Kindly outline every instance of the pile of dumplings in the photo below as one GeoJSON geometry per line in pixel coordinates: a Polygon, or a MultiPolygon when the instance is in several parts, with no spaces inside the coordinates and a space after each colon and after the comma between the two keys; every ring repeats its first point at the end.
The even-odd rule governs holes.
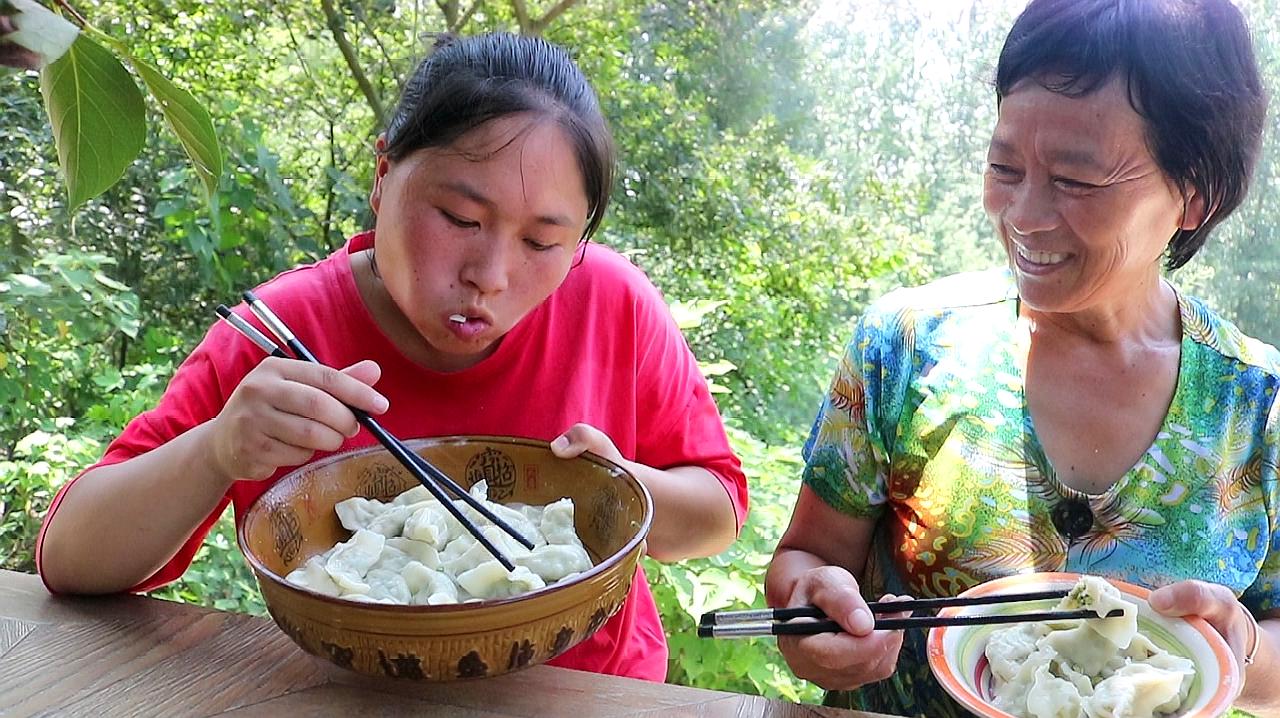
{"type": "Polygon", "coordinates": [[[453,502],[516,567],[509,572],[421,485],[401,494],[389,503],[357,497],[337,503],[335,510],[342,525],[354,533],[351,538],[312,558],[286,576],[287,582],[315,593],[356,601],[399,605],[438,605],[510,597],[536,590],[589,569],[593,564],[574,528],[573,500],[564,498],[545,506],[503,505],[487,500],[487,483],[478,481],[469,493],[536,546],[530,551],[459,499],[453,502]]]}
{"type": "Polygon", "coordinates": [[[1097,576],[1084,576],[1058,604],[1058,610],[1090,609],[1102,617],[1115,609],[1123,610],[1123,616],[1078,621],[1025,623],[992,632],[985,650],[995,681],[995,707],[1020,718],[1150,718],[1176,712],[1186,698],[1196,670],[1192,661],[1159,648],[1137,630],[1137,606],[1123,599],[1118,589],[1097,576]]]}

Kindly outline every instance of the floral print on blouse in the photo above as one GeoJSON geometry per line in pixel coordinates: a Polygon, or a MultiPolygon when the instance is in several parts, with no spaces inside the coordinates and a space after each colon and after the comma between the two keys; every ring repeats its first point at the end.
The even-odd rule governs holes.
{"type": "MultiPolygon", "coordinates": [[[[1023,391],[1030,327],[1018,317],[1016,288],[1007,269],[955,275],[923,287],[897,291],[874,303],[859,321],[805,445],[804,482],[825,502],[848,515],[880,519],[862,583],[869,600],[888,592],[923,597],[950,596],[992,578],[1032,571],[1068,571],[1104,575],[1153,588],[1192,577],[1228,586],[1255,612],[1280,608],[1280,528],[1278,514],[1276,390],[1280,384],[1280,352],[1245,335],[1198,300],[1177,293],[1183,333],[1178,381],[1169,410],[1152,446],[1122,478],[1102,494],[1084,494],[1058,482],[1035,433],[1023,391]],[[1054,525],[1053,511],[1070,501],[1087,502],[1094,520],[1072,541],[1054,525]]],[[[925,658],[925,631],[908,631],[897,673],[891,679],[827,697],[830,704],[928,718],[966,715],[933,680],[925,658]]]]}

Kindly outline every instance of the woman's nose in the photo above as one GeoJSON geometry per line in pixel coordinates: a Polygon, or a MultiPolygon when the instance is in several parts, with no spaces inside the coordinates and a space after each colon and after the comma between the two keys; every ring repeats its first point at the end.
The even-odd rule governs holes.
{"type": "Polygon", "coordinates": [[[462,281],[476,288],[482,295],[497,293],[505,290],[509,283],[509,259],[505,248],[506,242],[499,238],[486,238],[473,244],[462,266],[461,277],[462,281]]]}
{"type": "Polygon", "coordinates": [[[1057,225],[1057,214],[1052,202],[1052,193],[1046,188],[1040,187],[1028,182],[1024,182],[1012,192],[1002,217],[1007,228],[1016,235],[1025,236],[1054,229],[1057,225]]]}

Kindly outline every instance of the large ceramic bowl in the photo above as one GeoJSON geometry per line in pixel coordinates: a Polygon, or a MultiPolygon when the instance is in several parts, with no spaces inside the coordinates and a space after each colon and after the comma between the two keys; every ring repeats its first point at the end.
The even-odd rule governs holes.
{"type": "Polygon", "coordinates": [[[493,502],[543,505],[567,496],[574,501],[576,529],[595,565],[590,570],[518,597],[451,605],[418,606],[359,603],[313,593],[286,582],[283,577],[311,557],[350,537],[335,515],[335,503],[356,496],[387,501],[418,484],[382,447],[331,456],[285,476],[255,502],[239,525],[238,542],[257,578],[268,610],[279,627],[303,649],[343,667],[368,674],[443,681],[491,676],[538,664],[568,650],[597,630],[620,608],[630,588],[652,518],[651,500],[643,484],[614,464],[590,455],[567,461],[554,456],[545,442],[501,437],[450,437],[405,442],[464,487],[486,479],[493,502]]]}
{"type": "MultiPolygon", "coordinates": [[[[1226,714],[1242,685],[1238,666],[1225,641],[1208,623],[1201,619],[1168,618],[1157,614],[1146,602],[1150,590],[1124,582],[1109,580],[1127,600],[1138,605],[1138,630],[1158,646],[1192,660],[1196,668],[1196,675],[1182,709],[1170,718],[1215,718],[1226,714]]],[[[928,660],[933,673],[947,692],[972,713],[985,718],[1015,718],[993,706],[994,694],[990,669],[985,654],[986,643],[992,633],[1003,625],[931,628],[928,640],[928,660]]],[[[1078,581],[1079,573],[1031,573],[997,579],[967,590],[960,596],[971,597],[1071,588],[1078,581]]],[[[1024,612],[1034,610],[1050,610],[1056,603],[1055,599],[1043,601],[941,609],[939,616],[1024,612]]]]}

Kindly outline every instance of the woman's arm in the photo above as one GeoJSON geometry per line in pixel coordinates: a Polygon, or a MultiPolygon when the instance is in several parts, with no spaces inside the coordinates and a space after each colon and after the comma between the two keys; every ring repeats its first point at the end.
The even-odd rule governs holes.
{"type": "Polygon", "coordinates": [[[334,451],[360,428],[346,404],[376,414],[386,410],[386,401],[372,387],[381,374],[375,362],[360,362],[342,371],[296,361],[268,358],[243,378],[217,416],[140,455],[120,463],[93,468],[76,479],[50,511],[38,549],[41,574],[47,586],[55,592],[98,594],[125,591],[143,582],[171,559],[199,526],[221,503],[233,481],[267,479],[280,467],[304,464],[317,450],[334,451]]]}
{"type": "Polygon", "coordinates": [[[231,482],[216,471],[209,452],[210,421],[135,459],[88,470],[69,486],[48,522],[41,545],[40,569],[46,585],[56,593],[97,594],[123,592],[145,580],[174,556],[195,529],[220,504],[231,482]]]}
{"type": "Polygon", "coordinates": [[[850,689],[886,678],[894,673],[902,643],[902,631],[873,631],[874,620],[860,593],[855,575],[860,575],[866,563],[876,523],[874,519],[852,517],[835,510],[804,485],[801,491],[790,523],[775,552],[766,577],[766,598],[771,607],[815,605],[840,624],[846,632],[800,637],[779,636],[778,647],[795,675],[829,690],[850,689]]]}
{"type": "Polygon", "coordinates": [[[625,459],[607,435],[591,425],[578,423],[551,443],[552,452],[561,458],[573,458],[588,450],[620,465],[646,486],[653,500],[653,519],[647,542],[648,554],[657,560],[667,562],[714,555],[726,549],[737,536],[737,524],[734,506],[720,480],[708,469],[698,466],[681,466],[659,469],[625,459]]]}

